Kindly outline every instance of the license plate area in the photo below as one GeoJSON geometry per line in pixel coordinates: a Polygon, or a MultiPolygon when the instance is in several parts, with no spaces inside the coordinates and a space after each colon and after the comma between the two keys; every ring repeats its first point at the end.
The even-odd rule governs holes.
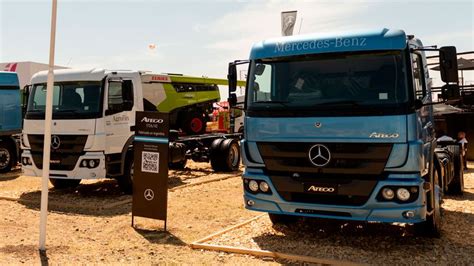
{"type": "Polygon", "coordinates": [[[336,184],[322,184],[308,183],[304,183],[303,188],[304,186],[304,192],[307,193],[317,194],[328,195],[333,195],[338,194],[338,185],[336,184]]]}

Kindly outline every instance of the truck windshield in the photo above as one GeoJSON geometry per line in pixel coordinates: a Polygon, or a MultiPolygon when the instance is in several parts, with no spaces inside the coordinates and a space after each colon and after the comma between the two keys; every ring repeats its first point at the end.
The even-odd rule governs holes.
{"type": "Polygon", "coordinates": [[[273,111],[273,115],[287,111],[293,112],[298,109],[298,116],[307,113],[321,113],[330,110],[335,112],[342,111],[346,113],[368,113],[377,110],[394,110],[408,103],[407,76],[403,51],[391,51],[383,52],[356,54],[339,54],[317,55],[270,60],[259,60],[253,61],[250,67],[247,96],[248,110],[273,111]]]}
{"type": "MultiPolygon", "coordinates": [[[[101,82],[97,82],[78,82],[56,83],[54,85],[53,96],[53,118],[58,119],[64,118],[71,119],[79,119],[100,117],[102,109],[102,100],[101,102],[102,89],[101,82]]],[[[26,118],[33,119],[44,119],[46,100],[46,84],[36,84],[32,88],[28,103],[26,118]]]]}

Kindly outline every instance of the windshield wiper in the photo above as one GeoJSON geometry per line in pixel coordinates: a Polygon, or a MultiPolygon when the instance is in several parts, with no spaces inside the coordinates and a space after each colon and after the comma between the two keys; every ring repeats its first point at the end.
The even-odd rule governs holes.
{"type": "Polygon", "coordinates": [[[279,104],[285,107],[288,107],[287,103],[291,103],[289,101],[275,100],[267,100],[269,101],[265,100],[267,101],[256,101],[252,103],[260,103],[269,104],[269,103],[271,104],[276,103],[274,104],[279,104]]]}
{"type": "Polygon", "coordinates": [[[59,110],[55,110],[52,112],[59,113],[74,113],[74,114],[78,112],[78,110],[76,109],[57,109],[59,110]]]}
{"type": "Polygon", "coordinates": [[[357,107],[359,106],[359,102],[354,100],[341,100],[337,101],[331,101],[319,103],[315,104],[315,106],[322,105],[352,105],[353,107],[357,107]]]}

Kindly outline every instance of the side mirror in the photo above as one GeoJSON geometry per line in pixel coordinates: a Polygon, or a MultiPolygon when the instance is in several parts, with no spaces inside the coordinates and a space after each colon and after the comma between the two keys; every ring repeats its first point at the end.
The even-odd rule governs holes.
{"type": "Polygon", "coordinates": [[[230,95],[230,93],[234,93],[236,91],[237,87],[237,71],[236,64],[232,63],[229,63],[228,72],[228,77],[227,75],[228,81],[229,97],[230,95]]]}
{"type": "Polygon", "coordinates": [[[237,97],[235,93],[230,93],[229,95],[228,102],[230,107],[233,107],[237,105],[237,97]]]}
{"type": "Polygon", "coordinates": [[[456,84],[459,80],[458,75],[458,71],[457,56],[456,47],[452,46],[448,46],[444,47],[439,48],[439,60],[440,72],[442,81],[447,83],[452,82],[456,82],[456,84]]]}
{"type": "Polygon", "coordinates": [[[459,100],[460,98],[460,89],[458,85],[456,84],[447,84],[443,86],[441,90],[442,92],[441,94],[443,99],[446,100],[459,100]]]}
{"type": "Polygon", "coordinates": [[[22,91],[22,110],[24,116],[26,113],[31,88],[31,85],[25,85],[22,91]]]}
{"type": "Polygon", "coordinates": [[[263,64],[257,64],[255,67],[255,75],[260,76],[264,73],[265,69],[265,65],[263,64]]]}

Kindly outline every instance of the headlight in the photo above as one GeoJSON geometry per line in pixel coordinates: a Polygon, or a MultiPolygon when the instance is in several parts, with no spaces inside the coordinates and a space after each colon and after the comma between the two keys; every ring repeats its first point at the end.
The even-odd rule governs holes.
{"type": "Polygon", "coordinates": [[[395,195],[394,191],[390,188],[384,188],[382,191],[382,195],[385,199],[389,200],[393,199],[395,195]]]}
{"type": "Polygon", "coordinates": [[[82,166],[83,167],[87,167],[87,160],[84,160],[81,162],[82,166]]]}
{"type": "Polygon", "coordinates": [[[254,180],[250,180],[248,185],[250,190],[253,192],[257,192],[259,188],[259,186],[258,182],[254,180]]]}
{"type": "Polygon", "coordinates": [[[397,198],[402,201],[407,201],[410,197],[410,192],[405,188],[401,188],[397,189],[397,198]]]}
{"type": "Polygon", "coordinates": [[[268,183],[265,182],[265,181],[261,181],[259,186],[260,190],[265,193],[269,191],[269,187],[268,183]]]}

